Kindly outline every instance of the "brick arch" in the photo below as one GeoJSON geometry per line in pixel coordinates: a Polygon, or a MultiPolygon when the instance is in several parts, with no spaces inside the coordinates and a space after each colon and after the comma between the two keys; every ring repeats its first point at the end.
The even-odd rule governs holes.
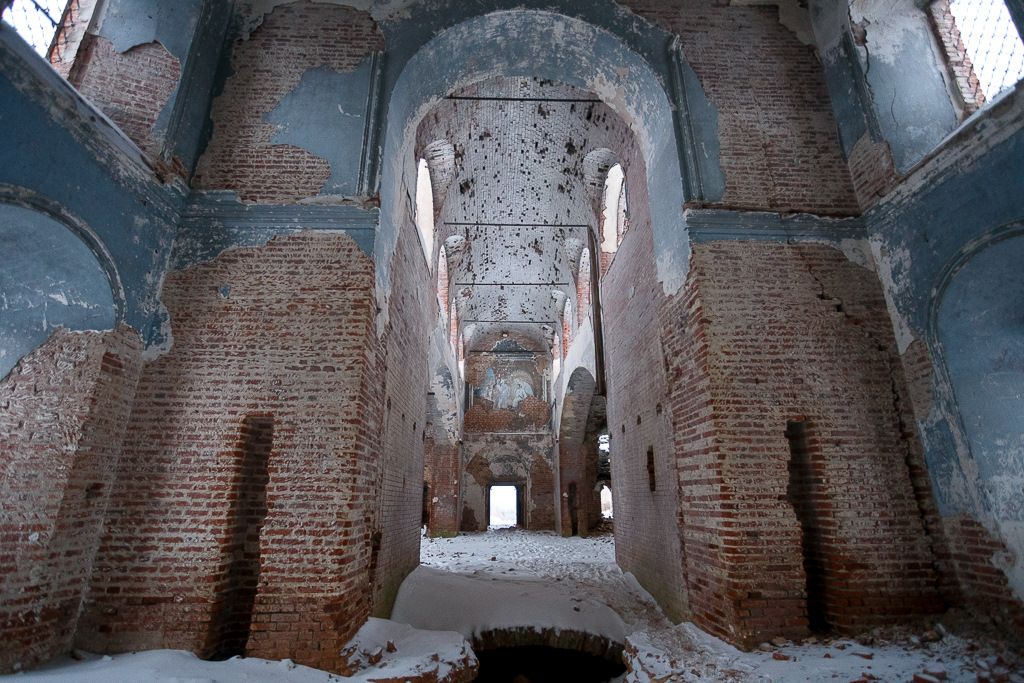
{"type": "MultiPolygon", "coordinates": [[[[565,398],[562,405],[558,446],[559,460],[561,515],[561,532],[563,536],[577,535],[586,536],[588,531],[589,509],[593,504],[595,482],[588,482],[587,458],[592,455],[595,460],[598,452],[588,453],[584,443],[588,421],[595,396],[596,380],[587,368],[577,367],[572,371],[567,384],[565,398]]],[[[599,496],[596,504],[599,510],[599,496]]]]}

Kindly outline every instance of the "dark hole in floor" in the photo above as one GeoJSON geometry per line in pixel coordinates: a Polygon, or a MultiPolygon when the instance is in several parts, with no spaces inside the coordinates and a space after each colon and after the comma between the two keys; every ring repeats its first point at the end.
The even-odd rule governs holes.
{"type": "Polygon", "coordinates": [[[541,646],[528,646],[490,649],[475,652],[481,664],[479,674],[475,680],[479,683],[564,683],[569,680],[578,683],[602,683],[625,673],[626,667],[620,662],[613,662],[581,651],[541,646]]]}

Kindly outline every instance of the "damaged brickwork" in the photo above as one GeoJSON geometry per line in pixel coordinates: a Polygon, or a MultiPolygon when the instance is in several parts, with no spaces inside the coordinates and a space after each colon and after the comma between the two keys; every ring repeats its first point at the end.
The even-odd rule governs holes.
{"type": "Polygon", "coordinates": [[[0,536],[0,594],[4,595],[0,615],[4,634],[0,641],[0,671],[27,669],[68,651],[71,647],[104,524],[107,500],[116,484],[116,470],[141,364],[141,343],[136,332],[124,326],[109,332],[72,332],[59,328],[43,345],[24,357],[0,385],[0,499],[4,500],[0,536]]]}

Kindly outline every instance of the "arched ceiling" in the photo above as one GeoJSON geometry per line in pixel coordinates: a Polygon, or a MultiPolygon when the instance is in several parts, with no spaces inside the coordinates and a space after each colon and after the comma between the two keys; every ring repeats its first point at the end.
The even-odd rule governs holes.
{"type": "Polygon", "coordinates": [[[632,133],[624,122],[591,92],[540,78],[493,78],[456,91],[437,104],[419,125],[416,155],[427,158],[434,186],[437,245],[452,237],[461,238],[461,248],[449,253],[449,279],[461,330],[473,332],[465,346],[475,351],[474,339],[490,338],[489,332],[501,330],[533,337],[553,338],[551,332],[558,328],[565,299],[575,297],[575,267],[589,231],[597,231],[597,218],[592,193],[593,159],[614,160],[635,148],[632,133]],[[450,149],[453,159],[436,151],[450,149]]]}

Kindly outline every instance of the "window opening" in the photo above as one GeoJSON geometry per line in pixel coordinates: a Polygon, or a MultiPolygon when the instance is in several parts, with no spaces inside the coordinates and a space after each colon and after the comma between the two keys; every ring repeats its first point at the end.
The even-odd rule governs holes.
{"type": "Polygon", "coordinates": [[[647,452],[647,471],[649,483],[649,490],[652,492],[656,491],[656,476],[654,458],[654,451],[653,446],[649,446],[647,452]]]}
{"type": "Polygon", "coordinates": [[[586,317],[590,307],[592,298],[591,291],[591,273],[590,254],[588,248],[584,248],[580,255],[577,279],[577,326],[581,324],[586,317]]]}
{"type": "Polygon", "coordinates": [[[825,604],[825,587],[824,556],[819,519],[816,510],[815,488],[805,425],[804,421],[788,421],[785,436],[789,442],[790,458],[788,465],[789,479],[786,496],[793,508],[801,528],[801,547],[806,578],[807,607],[809,626],[813,632],[822,632],[829,629],[825,604]]]}
{"type": "Polygon", "coordinates": [[[615,252],[621,239],[619,234],[620,228],[620,198],[623,198],[624,174],[621,164],[615,164],[609,171],[605,182],[604,207],[602,222],[602,236],[601,251],[606,252],[615,252]]]}
{"type": "Polygon", "coordinates": [[[494,485],[489,488],[489,528],[506,528],[516,526],[518,514],[517,486],[511,485],[494,485]]]}
{"type": "Polygon", "coordinates": [[[962,63],[966,69],[972,68],[981,90],[981,103],[996,96],[1003,90],[1012,86],[1024,76],[1024,45],[1009,13],[1004,0],[949,0],[949,10],[952,16],[952,35],[959,34],[959,42],[952,38],[947,43],[947,50],[953,49],[959,54],[950,54],[955,69],[962,63]]]}
{"type": "Polygon", "coordinates": [[[606,519],[613,519],[613,502],[611,488],[607,485],[603,485],[600,492],[601,510],[602,517],[606,519]]]}
{"type": "Polygon", "coordinates": [[[415,222],[421,239],[428,268],[432,270],[432,260],[434,229],[433,200],[433,194],[427,161],[421,158],[418,163],[415,208],[415,222]]]}
{"type": "Polygon", "coordinates": [[[52,52],[60,52],[66,40],[65,31],[57,31],[64,25],[67,13],[77,6],[78,0],[15,0],[3,13],[3,20],[12,26],[19,35],[42,57],[49,58],[52,52]]]}
{"type": "Polygon", "coordinates": [[[445,247],[442,245],[439,250],[437,269],[437,298],[439,307],[446,325],[448,325],[449,317],[449,282],[446,251],[445,247]]]}

